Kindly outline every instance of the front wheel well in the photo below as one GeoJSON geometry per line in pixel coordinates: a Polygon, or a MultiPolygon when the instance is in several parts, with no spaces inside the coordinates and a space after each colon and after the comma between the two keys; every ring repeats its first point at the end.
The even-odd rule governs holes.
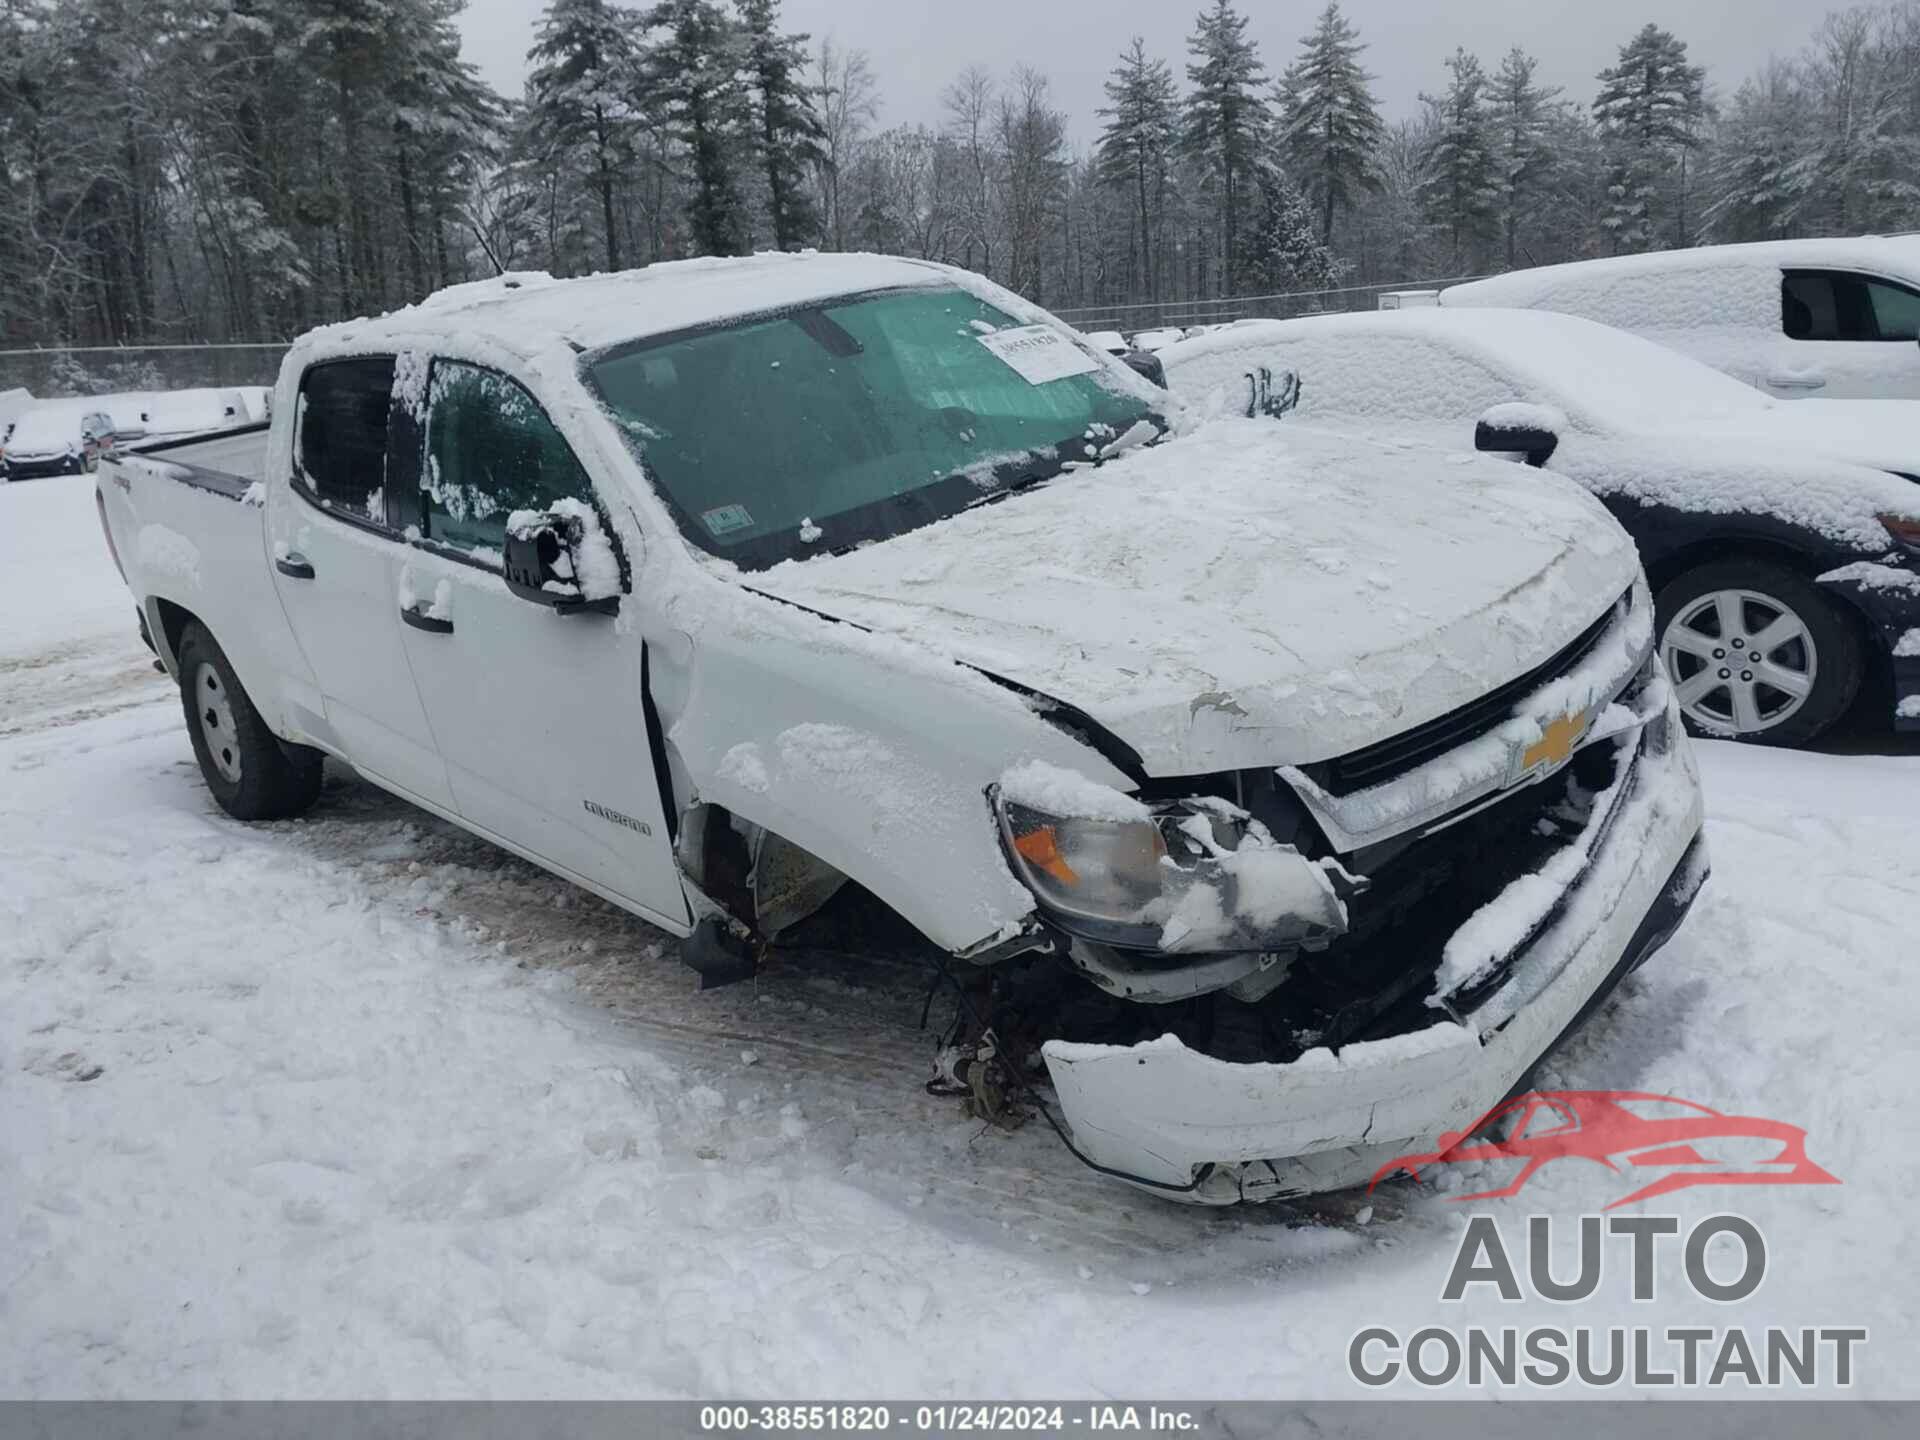
{"type": "MultiPolygon", "coordinates": [[[[1776,565],[1814,582],[1835,563],[1817,558],[1791,545],[1752,537],[1705,540],[1677,549],[1646,565],[1649,588],[1656,601],[1664,588],[1683,574],[1707,564],[1743,560],[1776,565]]],[[[1845,592],[1819,586],[1851,626],[1861,643],[1867,685],[1886,685],[1891,679],[1891,658],[1877,628],[1845,592]]]]}
{"type": "Polygon", "coordinates": [[[698,801],[680,814],[674,854],[683,876],[708,904],[766,943],[782,946],[819,944],[860,950],[878,942],[883,950],[915,950],[932,944],[896,910],[838,868],[776,832],[719,805],[698,801]]]}
{"type": "Polygon", "coordinates": [[[1665,554],[1645,565],[1651,591],[1656,595],[1680,575],[1706,564],[1743,559],[1778,565],[1813,580],[1825,567],[1811,557],[1789,545],[1760,539],[1741,538],[1702,540],[1665,554]]]}
{"type": "Polygon", "coordinates": [[[198,623],[198,617],[181,605],[157,596],[150,602],[159,622],[159,636],[164,643],[163,658],[172,666],[177,666],[177,657],[182,636],[188,623],[198,623]]]}

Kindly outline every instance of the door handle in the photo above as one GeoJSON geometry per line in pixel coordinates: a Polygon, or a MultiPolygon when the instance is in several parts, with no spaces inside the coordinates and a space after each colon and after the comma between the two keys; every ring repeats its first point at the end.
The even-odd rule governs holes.
{"type": "Polygon", "coordinates": [[[275,567],[281,574],[293,579],[310,580],[315,579],[315,572],[310,562],[296,552],[289,553],[275,558],[275,567]]]}
{"type": "Polygon", "coordinates": [[[400,613],[404,622],[410,626],[430,633],[449,634],[454,631],[454,624],[452,620],[432,616],[416,607],[402,608],[400,613]]]}
{"type": "Polygon", "coordinates": [[[1768,377],[1767,383],[1774,388],[1784,390],[1816,390],[1824,387],[1827,383],[1824,377],[1811,375],[1776,374],[1768,377]]]}

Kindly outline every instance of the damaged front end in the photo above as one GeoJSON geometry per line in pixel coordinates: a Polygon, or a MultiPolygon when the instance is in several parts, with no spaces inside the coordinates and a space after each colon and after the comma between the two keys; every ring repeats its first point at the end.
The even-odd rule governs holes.
{"type": "Polygon", "coordinates": [[[1063,938],[1062,948],[1082,974],[1114,997],[1138,1003],[1165,1004],[1221,990],[1245,1001],[1258,1000],[1279,982],[1292,953],[1322,950],[1348,929],[1347,899],[1366,887],[1332,858],[1309,859],[1239,804],[1217,796],[1191,796],[1150,805],[1138,802],[1098,817],[1055,812],[1029,768],[989,792],[1009,856],[1063,938]]]}
{"type": "Polygon", "coordinates": [[[1697,776],[1652,644],[1649,603],[1641,585],[1558,656],[1477,704],[1384,745],[1319,766],[1206,778],[1207,793],[1169,794],[1166,782],[1132,796],[1082,796],[1056,776],[1010,772],[992,796],[1004,843],[1055,935],[1056,954],[1000,969],[997,1029],[1041,1050],[1077,1146],[1095,1164],[1205,1203],[1272,1198],[1364,1182],[1386,1153],[1467,1125],[1493,1105],[1630,970],[1670,935],[1705,875],[1697,776]]]}

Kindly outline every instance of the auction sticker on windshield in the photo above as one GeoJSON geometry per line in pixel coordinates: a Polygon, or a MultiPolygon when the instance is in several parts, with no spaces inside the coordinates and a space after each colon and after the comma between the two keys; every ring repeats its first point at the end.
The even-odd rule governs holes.
{"type": "Polygon", "coordinates": [[[1096,370],[1100,363],[1049,326],[1031,325],[1004,329],[976,336],[977,340],[1034,386],[1096,370]]]}

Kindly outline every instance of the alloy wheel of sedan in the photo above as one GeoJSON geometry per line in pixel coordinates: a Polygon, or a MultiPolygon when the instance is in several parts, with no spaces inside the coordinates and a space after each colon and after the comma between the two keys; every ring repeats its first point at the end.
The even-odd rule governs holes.
{"type": "Polygon", "coordinates": [[[1807,623],[1793,608],[1774,596],[1747,589],[1721,589],[1698,596],[1672,617],[1662,637],[1661,650],[1682,711],[1703,731],[1751,735],[1770,730],[1791,718],[1805,705],[1818,680],[1819,652],[1807,623]]]}

